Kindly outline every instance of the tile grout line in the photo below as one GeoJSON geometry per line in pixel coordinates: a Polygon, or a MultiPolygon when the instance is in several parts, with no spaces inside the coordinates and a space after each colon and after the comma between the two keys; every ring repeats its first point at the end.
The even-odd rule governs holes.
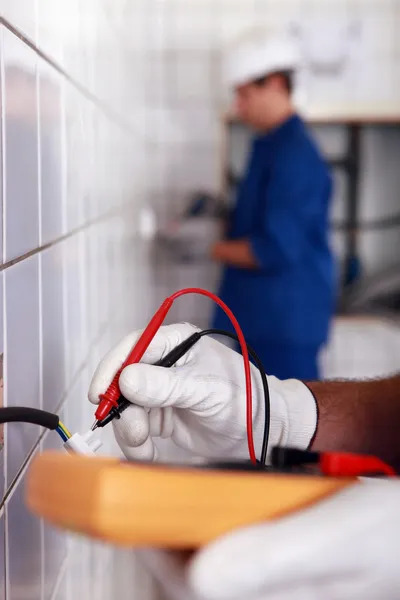
{"type": "Polygon", "coordinates": [[[23,254],[0,265],[0,273],[4,271],[12,266],[21,262],[52,247],[57,245],[79,233],[88,229],[93,226],[103,222],[112,217],[123,213],[124,209],[128,208],[129,204],[125,204],[94,219],[90,220],[56,239],[42,245],[23,254]]]}
{"type": "MultiPolygon", "coordinates": [[[[38,207],[38,236],[39,248],[42,244],[42,167],[41,152],[42,148],[41,139],[42,130],[41,99],[41,86],[40,65],[36,59],[36,93],[37,135],[37,165],[38,207]]],[[[38,271],[39,287],[38,291],[39,297],[39,392],[39,403],[40,409],[43,409],[43,345],[43,305],[42,282],[43,265],[42,254],[38,253],[38,271]]],[[[40,533],[40,580],[41,600],[45,600],[45,542],[44,521],[41,517],[39,521],[40,533]]],[[[35,9],[36,15],[35,24],[36,30],[34,39],[38,40],[38,0],[35,0],[35,9]]],[[[39,443],[39,452],[42,452],[42,439],[39,443]]]]}
{"type": "Polygon", "coordinates": [[[56,582],[55,583],[49,600],[55,600],[57,596],[57,594],[60,588],[61,583],[63,579],[64,575],[66,575],[68,563],[69,561],[69,555],[67,552],[67,554],[64,558],[58,573],[56,582]]]}
{"type": "Polygon", "coordinates": [[[4,519],[4,588],[5,600],[11,597],[10,591],[9,562],[8,543],[9,539],[8,524],[7,508],[8,507],[4,506],[4,514],[2,518],[4,519]]]}
{"type": "MultiPolygon", "coordinates": [[[[4,63],[3,40],[3,28],[0,31],[0,90],[1,122],[0,126],[1,144],[1,173],[2,177],[1,188],[1,215],[2,219],[1,230],[2,234],[1,253],[1,259],[3,262],[5,255],[5,204],[4,200],[5,196],[5,175],[6,171],[5,164],[5,134],[4,130],[5,118],[5,113],[4,98],[5,94],[4,87],[4,63]]],[[[4,534],[2,543],[4,552],[4,573],[3,592],[6,600],[9,596],[9,578],[8,535],[8,520],[6,517],[6,508],[4,505],[1,509],[4,526],[4,534]]],[[[1,292],[2,310],[1,318],[3,325],[2,337],[3,367],[3,406],[7,398],[6,388],[4,383],[5,363],[6,360],[4,351],[6,338],[6,331],[5,286],[5,277],[1,274],[2,280],[1,292]]],[[[6,439],[3,437],[3,462],[1,476],[3,480],[3,496],[7,475],[7,460],[8,456],[6,439]]],[[[7,436],[6,428],[3,424],[2,429],[3,436],[7,436]]]]}
{"type": "Polygon", "coordinates": [[[66,72],[58,63],[38,47],[32,40],[5,18],[0,15],[0,25],[2,25],[11,33],[26,45],[38,56],[54,69],[61,75],[87,99],[91,101],[106,116],[119,127],[128,135],[132,133],[137,133],[131,122],[125,119],[106,104],[77,80],[66,72]]]}
{"type": "Polygon", "coordinates": [[[63,78],[60,83],[61,93],[61,162],[62,166],[61,183],[62,187],[61,191],[62,219],[61,231],[64,236],[68,229],[67,220],[67,200],[68,178],[68,167],[69,165],[67,149],[67,136],[66,97],[66,86],[65,81],[63,78]]]}
{"type": "MultiPolygon", "coordinates": [[[[1,169],[2,181],[1,185],[2,201],[2,251],[1,260],[4,261],[6,254],[6,205],[5,201],[6,189],[6,171],[5,148],[5,90],[4,47],[4,31],[1,27],[0,34],[0,43],[1,55],[0,59],[1,107],[1,169]]],[[[4,512],[3,516],[4,522],[4,590],[5,600],[11,597],[10,590],[9,538],[8,514],[8,509],[5,505],[0,507],[4,512]]],[[[2,331],[3,343],[3,406],[7,404],[7,378],[4,378],[4,373],[6,373],[7,359],[7,355],[5,351],[7,347],[6,303],[5,301],[6,293],[6,278],[2,275],[3,282],[2,289],[2,310],[3,332],[2,331]]],[[[3,496],[6,494],[5,485],[8,475],[8,448],[7,439],[8,435],[7,428],[4,424],[3,429],[3,486],[3,496]]]]}
{"type": "Polygon", "coordinates": [[[2,236],[1,261],[5,261],[6,251],[6,205],[5,201],[6,191],[6,172],[5,149],[5,124],[6,120],[5,113],[5,91],[4,52],[4,41],[3,28],[0,31],[0,49],[1,51],[0,76],[1,106],[1,169],[2,181],[1,185],[2,203],[2,236]]]}
{"type": "MultiPolygon", "coordinates": [[[[0,14],[0,24],[27,46],[39,57],[50,66],[72,86],[88,100],[105,116],[127,136],[136,135],[140,141],[147,144],[151,147],[153,144],[153,138],[142,133],[137,129],[133,123],[114,110],[104,101],[99,98],[84,85],[67,73],[68,72],[45,52],[38,47],[32,40],[0,14]]],[[[156,108],[160,108],[157,104],[156,108]]]]}

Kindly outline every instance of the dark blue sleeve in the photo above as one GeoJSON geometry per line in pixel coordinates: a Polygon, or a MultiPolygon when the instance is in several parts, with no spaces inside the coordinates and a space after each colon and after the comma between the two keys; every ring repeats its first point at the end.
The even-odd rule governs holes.
{"type": "Polygon", "coordinates": [[[266,198],[262,205],[256,231],[249,239],[254,254],[261,270],[281,270],[302,261],[305,254],[311,250],[318,230],[323,234],[327,226],[327,216],[331,186],[331,181],[329,171],[325,164],[321,162],[300,160],[297,164],[289,160],[275,168],[265,189],[266,198]]]}

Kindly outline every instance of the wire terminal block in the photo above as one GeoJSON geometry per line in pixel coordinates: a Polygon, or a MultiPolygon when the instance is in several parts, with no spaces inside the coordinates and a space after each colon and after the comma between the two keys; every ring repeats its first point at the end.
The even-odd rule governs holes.
{"type": "Polygon", "coordinates": [[[75,433],[65,442],[64,447],[69,453],[73,454],[77,454],[89,456],[95,456],[95,454],[99,449],[102,445],[102,442],[98,439],[95,438],[94,432],[90,430],[84,434],[75,433]]]}

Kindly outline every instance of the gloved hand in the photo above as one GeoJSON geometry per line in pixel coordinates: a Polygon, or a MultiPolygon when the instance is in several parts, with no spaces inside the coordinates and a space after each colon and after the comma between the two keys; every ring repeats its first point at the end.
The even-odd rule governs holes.
{"type": "MultiPolygon", "coordinates": [[[[194,332],[196,328],[188,324],[161,327],[140,364],[129,366],[122,371],[119,382],[121,394],[134,404],[123,412],[120,419],[113,421],[116,439],[127,458],[152,459],[158,458],[157,438],[164,438],[193,455],[209,458],[248,458],[245,382],[242,356],[218,342],[207,337],[203,338],[181,359],[176,367],[169,369],[151,366],[194,332]]],[[[281,381],[269,376],[271,415],[269,446],[288,445],[304,448],[308,446],[316,428],[316,408],[313,396],[304,384],[296,380],[281,381]]],[[[134,332],[122,340],[102,361],[93,378],[89,392],[89,400],[96,404],[136,342],[141,332],[134,332]]],[[[252,366],[254,439],[257,457],[260,456],[264,425],[264,397],[260,375],[256,368],[252,366]]]]}
{"type": "Polygon", "coordinates": [[[143,551],[140,556],[145,564],[160,581],[167,596],[176,600],[369,600],[398,600],[400,596],[400,574],[398,554],[400,542],[400,481],[371,481],[357,484],[309,508],[282,519],[233,532],[198,552],[188,563],[182,559],[180,554],[157,551],[143,551]]]}

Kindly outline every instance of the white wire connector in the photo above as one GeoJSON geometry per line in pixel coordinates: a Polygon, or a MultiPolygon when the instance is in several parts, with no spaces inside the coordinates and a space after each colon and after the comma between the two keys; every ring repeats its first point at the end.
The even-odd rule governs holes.
{"type": "Polygon", "coordinates": [[[70,453],[83,455],[90,456],[94,456],[98,449],[102,446],[102,441],[95,439],[95,435],[93,431],[90,430],[84,434],[75,433],[65,442],[64,446],[66,450],[70,453]]]}

